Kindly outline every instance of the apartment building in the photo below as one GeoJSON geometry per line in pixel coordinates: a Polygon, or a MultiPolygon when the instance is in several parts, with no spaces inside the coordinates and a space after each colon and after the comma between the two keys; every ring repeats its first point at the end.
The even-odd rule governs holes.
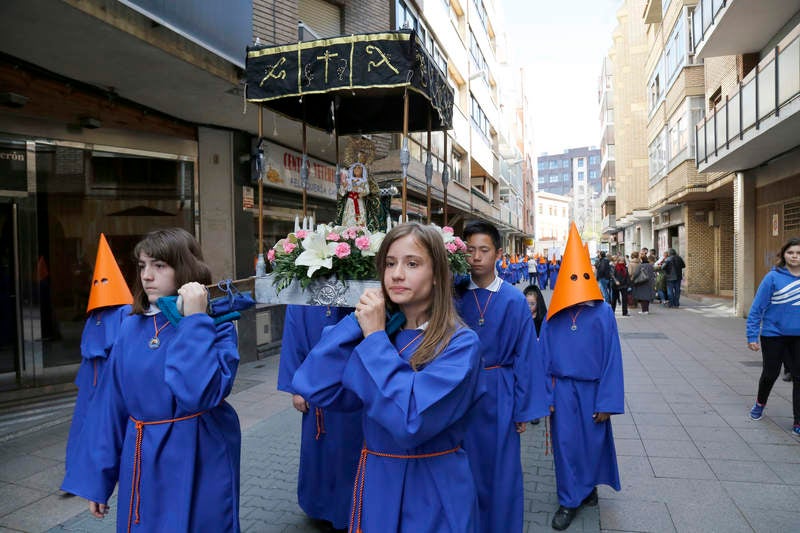
{"type": "MultiPolygon", "coordinates": [[[[129,280],[136,272],[129,252],[145,232],[157,227],[180,226],[198,236],[215,279],[253,275],[258,229],[252,165],[259,127],[255,105],[245,105],[242,78],[246,46],[256,39],[271,44],[407,27],[413,28],[456,91],[455,125],[445,146],[443,133],[433,134],[434,221],[460,227],[470,218],[486,218],[498,224],[510,243],[522,236],[520,211],[521,179],[511,170],[520,155],[513,149],[501,155],[502,147],[517,144],[501,125],[498,48],[502,46],[501,20],[495,2],[484,0],[452,0],[421,3],[403,0],[232,0],[220,3],[191,0],[176,3],[147,0],[10,0],[0,3],[0,208],[0,274],[11,289],[2,293],[3,329],[0,335],[0,391],[71,382],[79,362],[78,346],[99,231],[105,233],[129,280]],[[443,169],[449,169],[448,212],[444,214],[441,181],[443,169]]],[[[268,246],[293,229],[294,218],[301,210],[299,167],[303,142],[301,124],[266,110],[261,126],[266,161],[281,179],[266,180],[264,198],[264,242],[268,246]]],[[[337,158],[333,136],[309,127],[307,145],[320,183],[309,180],[308,211],[318,221],[333,219],[336,199],[333,178],[337,158]]],[[[283,310],[268,307],[238,323],[243,358],[255,357],[257,345],[274,347],[280,340],[283,310]]],[[[411,217],[426,220],[426,134],[413,134],[410,142],[409,201],[411,217]]],[[[387,183],[398,183],[400,135],[374,135],[377,158],[372,171],[387,183]]]]}
{"type": "Polygon", "coordinates": [[[599,200],[601,221],[599,242],[607,249],[613,252],[617,251],[616,239],[617,235],[616,224],[616,189],[614,115],[614,64],[610,56],[603,58],[598,84],[599,119],[601,127],[601,138],[599,147],[601,156],[600,170],[601,190],[599,200]]]}
{"type": "Polygon", "coordinates": [[[642,68],[648,57],[648,45],[641,14],[645,4],[643,0],[625,0],[616,13],[617,25],[612,34],[612,41],[607,60],[602,69],[600,97],[601,107],[602,142],[607,145],[604,151],[602,176],[605,181],[601,199],[603,203],[603,233],[609,235],[610,250],[620,253],[629,253],[642,247],[654,247],[652,216],[649,206],[648,190],[649,186],[646,132],[648,115],[645,90],[646,76],[642,68]]]}
{"type": "Polygon", "coordinates": [[[570,225],[571,215],[571,198],[566,196],[538,190],[536,197],[535,242],[533,252],[551,259],[553,255],[560,257],[565,247],[570,225]]]}
{"type": "Polygon", "coordinates": [[[648,0],[644,10],[649,55],[646,62],[647,90],[647,133],[649,169],[649,208],[653,214],[653,226],[656,248],[660,251],[674,247],[688,264],[684,274],[685,290],[698,293],[731,294],[733,286],[732,271],[729,266],[733,251],[733,226],[732,181],[718,175],[699,172],[695,162],[696,140],[691,127],[704,116],[706,105],[705,99],[704,68],[691,40],[693,17],[697,15],[698,2],[694,0],[648,0]]]}
{"type": "MultiPolygon", "coordinates": [[[[696,166],[705,178],[704,188],[724,191],[725,197],[706,203],[707,225],[714,228],[713,244],[723,245],[724,290],[732,289],[736,314],[746,316],[759,282],[773,265],[779,249],[788,238],[800,235],[800,90],[800,0],[761,0],[757,2],[742,0],[703,0],[695,7],[692,20],[692,46],[697,60],[702,60],[705,66],[703,104],[707,111],[704,118],[693,121],[697,147],[696,166]]],[[[696,208],[689,215],[699,214],[702,209],[696,208]]]]}
{"type": "Polygon", "coordinates": [[[600,236],[601,215],[599,199],[601,188],[601,150],[595,147],[581,147],[569,149],[560,154],[550,155],[544,154],[537,157],[538,179],[538,193],[545,192],[570,197],[570,218],[575,221],[585,239],[598,240],[600,236]]]}

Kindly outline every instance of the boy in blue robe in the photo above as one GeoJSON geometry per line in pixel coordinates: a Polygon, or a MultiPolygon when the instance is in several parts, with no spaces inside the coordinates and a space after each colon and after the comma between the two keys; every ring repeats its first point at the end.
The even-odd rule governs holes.
{"type": "Polygon", "coordinates": [[[471,279],[459,292],[456,303],[460,316],[479,336],[483,370],[481,376],[487,387],[487,392],[475,409],[474,419],[465,437],[465,446],[478,490],[481,532],[522,532],[524,499],[519,433],[524,432],[527,422],[546,416],[547,412],[542,361],[539,355],[535,326],[526,299],[520,291],[497,276],[494,271],[495,260],[502,252],[499,231],[492,225],[481,220],[466,225],[463,237],[468,247],[471,279]]]}
{"type": "Polygon", "coordinates": [[[82,358],[75,381],[78,391],[66,448],[65,470],[72,468],[75,464],[78,451],[80,435],[89,414],[98,384],[102,379],[107,360],[119,332],[121,323],[131,312],[133,298],[104,235],[101,232],[98,247],[87,309],[90,314],[83,329],[80,346],[82,358]]]}
{"type": "Polygon", "coordinates": [[[552,439],[559,506],[550,525],[557,530],[565,530],[570,524],[582,505],[597,505],[597,484],[606,484],[620,491],[620,485],[610,415],[624,413],[624,391],[621,349],[613,311],[604,300],[592,271],[588,253],[583,247],[576,227],[573,222],[562,263],[562,268],[540,336],[547,377],[546,382],[550,399],[552,439]]]}
{"type": "Polygon", "coordinates": [[[549,281],[550,290],[554,290],[557,280],[561,265],[561,261],[556,261],[555,256],[550,264],[549,281]]]}
{"type": "Polygon", "coordinates": [[[353,487],[363,440],[361,424],[361,411],[345,412],[333,411],[312,405],[292,387],[292,380],[297,370],[320,338],[325,327],[334,325],[351,312],[352,308],[288,305],[286,311],[280,358],[277,389],[292,394],[293,406],[302,413],[302,430],[297,491],[299,505],[307,515],[315,519],[327,520],[337,529],[348,528],[353,487]]]}

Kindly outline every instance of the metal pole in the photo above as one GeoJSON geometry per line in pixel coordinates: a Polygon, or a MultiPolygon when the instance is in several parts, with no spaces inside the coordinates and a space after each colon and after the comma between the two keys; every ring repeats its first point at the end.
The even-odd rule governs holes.
{"type": "Polygon", "coordinates": [[[427,213],[427,224],[431,224],[431,194],[433,169],[431,147],[431,135],[432,121],[431,112],[429,108],[428,112],[427,135],[427,159],[425,167],[426,187],[427,213]]]}
{"type": "Polygon", "coordinates": [[[401,222],[407,222],[407,178],[408,168],[410,161],[410,156],[408,146],[408,131],[409,109],[409,94],[407,89],[404,93],[403,120],[403,135],[402,146],[400,155],[400,159],[402,171],[402,197],[401,222]]]}
{"type": "MultiPolygon", "coordinates": [[[[266,267],[264,258],[263,243],[263,187],[265,171],[262,166],[259,172],[258,181],[258,255],[256,265],[256,276],[262,276],[266,274],[266,267]]],[[[263,138],[263,110],[262,106],[258,106],[258,126],[259,146],[263,138]]]]}

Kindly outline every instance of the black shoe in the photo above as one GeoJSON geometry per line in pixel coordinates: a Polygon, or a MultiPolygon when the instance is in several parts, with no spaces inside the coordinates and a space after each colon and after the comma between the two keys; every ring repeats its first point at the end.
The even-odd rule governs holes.
{"type": "Polygon", "coordinates": [[[785,372],[782,378],[782,379],[784,382],[788,382],[792,381],[792,377],[791,373],[787,371],[788,372],[785,372]]]}
{"type": "Polygon", "coordinates": [[[592,507],[597,506],[598,502],[598,494],[596,486],[582,502],[581,505],[586,506],[592,507]]]}
{"type": "Polygon", "coordinates": [[[538,425],[540,423],[540,419],[536,419],[529,422],[533,425],[538,425]]]}
{"type": "Polygon", "coordinates": [[[577,514],[578,508],[569,508],[561,505],[553,517],[551,525],[554,530],[564,530],[568,528],[577,514]]]}

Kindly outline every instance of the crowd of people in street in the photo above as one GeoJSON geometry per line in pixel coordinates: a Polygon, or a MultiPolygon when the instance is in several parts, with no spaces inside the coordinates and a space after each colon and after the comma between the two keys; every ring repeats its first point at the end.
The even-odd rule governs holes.
{"type": "MultiPolygon", "coordinates": [[[[519,439],[530,423],[549,422],[559,506],[550,525],[557,530],[567,529],[583,506],[597,506],[600,483],[621,490],[610,416],[624,412],[622,355],[614,309],[619,302],[625,317],[634,301],[645,315],[654,299],[677,309],[684,261],[672,248],[657,260],[653,249],[633,252],[629,258],[599,253],[593,265],[573,223],[563,256],[548,262],[505,257],[497,227],[477,220],[463,229],[471,274],[454,280],[440,231],[415,222],[397,225],[386,234],[375,257],[381,288],[365,290],[355,308],[287,306],[277,386],[303,416],[297,501],[307,515],[353,533],[384,531],[472,532],[523,531],[524,489],[519,439]],[[547,285],[553,291],[548,307],[542,293],[547,285]],[[526,280],[533,282],[522,291],[513,286],[526,280]]],[[[134,249],[139,271],[131,294],[101,234],[81,350],[84,360],[76,381],[80,390],[69,438],[63,491],[87,498],[91,514],[101,519],[108,511],[108,499],[118,484],[120,508],[116,531],[239,531],[239,465],[241,434],[237,414],[227,402],[240,363],[234,321],[238,316],[233,293],[219,302],[209,299],[210,272],[194,237],[180,228],[151,231],[134,249]]],[[[747,323],[748,348],[763,351],[763,369],[750,418],[760,420],[782,364],[793,378],[794,434],[800,438],[800,239],[794,237],[781,248],[777,263],[760,284],[747,323]]]]}

